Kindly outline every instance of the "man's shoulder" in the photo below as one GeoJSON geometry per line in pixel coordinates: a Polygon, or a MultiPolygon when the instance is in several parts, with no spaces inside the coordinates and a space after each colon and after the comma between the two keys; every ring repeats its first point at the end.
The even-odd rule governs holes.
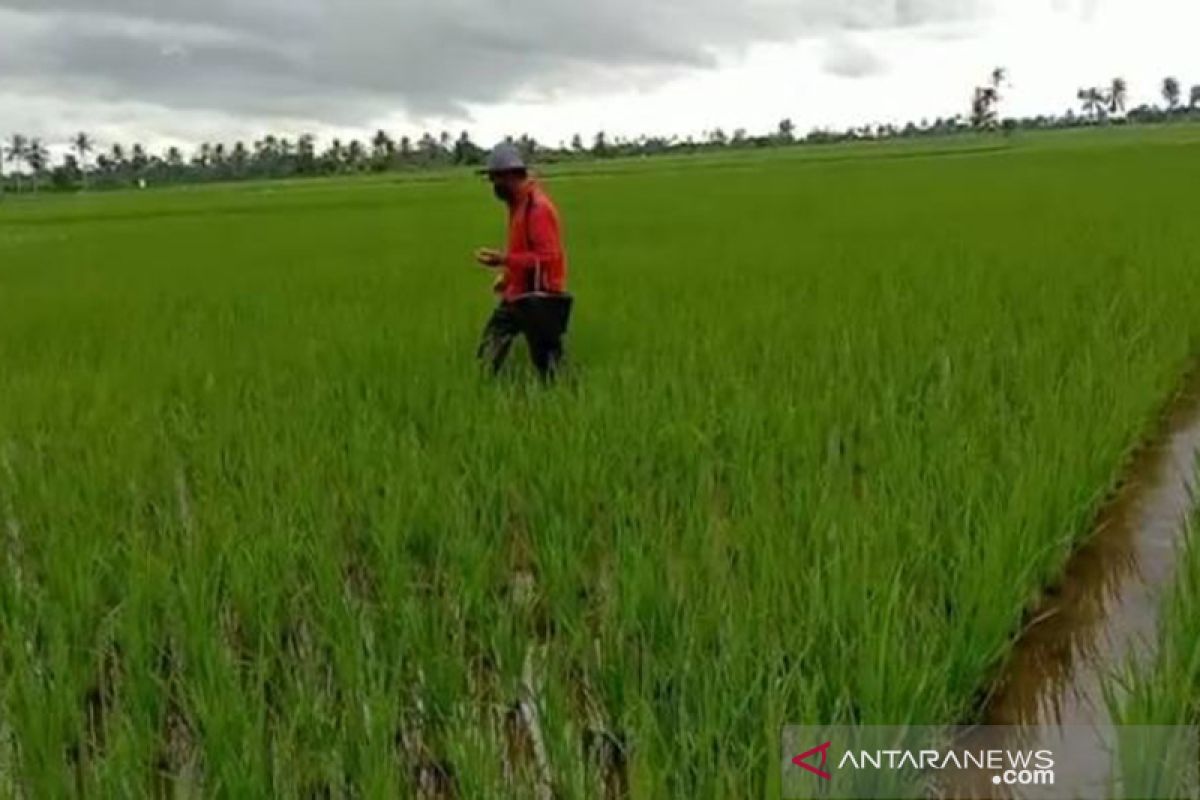
{"type": "Polygon", "coordinates": [[[539,209],[552,215],[557,217],[558,213],[558,209],[549,193],[539,184],[536,184],[531,194],[531,202],[535,212],[539,209]]]}

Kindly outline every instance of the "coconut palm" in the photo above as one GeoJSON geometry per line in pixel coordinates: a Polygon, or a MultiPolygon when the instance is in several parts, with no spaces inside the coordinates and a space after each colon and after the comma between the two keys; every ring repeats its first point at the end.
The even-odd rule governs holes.
{"type": "Polygon", "coordinates": [[[1179,106],[1181,94],[1181,86],[1179,80],[1174,77],[1168,77],[1164,79],[1161,90],[1162,95],[1168,106],[1169,110],[1173,111],[1179,106]]]}
{"type": "Polygon", "coordinates": [[[421,156],[423,161],[428,164],[437,161],[439,154],[439,147],[437,139],[432,136],[429,132],[425,132],[418,141],[416,147],[421,156]]]}
{"type": "Polygon", "coordinates": [[[795,123],[789,118],[785,118],[779,122],[776,134],[777,140],[784,143],[792,143],[795,139],[795,123]]]}
{"type": "Polygon", "coordinates": [[[296,145],[297,167],[302,174],[310,174],[315,170],[316,154],[316,139],[314,135],[310,133],[304,133],[298,139],[296,145]]]}
{"type": "Polygon", "coordinates": [[[981,129],[995,127],[997,114],[996,109],[1000,98],[998,88],[994,86],[976,87],[972,104],[971,123],[973,127],[981,129]]]}
{"type": "Polygon", "coordinates": [[[71,146],[78,159],[80,164],[84,163],[87,156],[94,151],[95,144],[91,137],[85,132],[80,132],[71,140],[71,146]]]}
{"type": "Polygon", "coordinates": [[[50,155],[48,149],[40,139],[35,137],[29,141],[25,149],[24,158],[33,175],[34,193],[39,190],[39,180],[49,163],[50,155]]]}
{"type": "Polygon", "coordinates": [[[1128,85],[1125,79],[1121,77],[1118,77],[1113,79],[1108,92],[1108,110],[1113,114],[1121,114],[1126,110],[1126,106],[1128,95],[1128,85]]]}
{"type": "Polygon", "coordinates": [[[230,160],[233,166],[236,175],[241,176],[248,161],[250,156],[250,152],[243,141],[237,141],[231,151],[230,160]]]}
{"type": "Polygon", "coordinates": [[[997,67],[992,71],[987,85],[976,88],[973,97],[972,104],[971,125],[978,129],[996,129],[998,122],[998,107],[1002,98],[1000,90],[1007,79],[1007,70],[1002,67],[997,67]]]}
{"type": "MultiPolygon", "coordinates": [[[[28,148],[28,141],[26,137],[20,134],[13,134],[8,144],[0,149],[0,160],[19,165],[25,161],[27,146],[28,148]]],[[[17,192],[21,191],[21,185],[22,179],[21,174],[18,170],[15,174],[17,186],[17,192]]]]}
{"type": "Polygon", "coordinates": [[[394,154],[395,148],[395,143],[385,130],[379,129],[372,140],[372,152],[373,158],[378,165],[384,165],[391,159],[394,154]]]}
{"type": "Polygon", "coordinates": [[[365,159],[366,149],[361,141],[354,139],[349,144],[346,150],[346,162],[352,172],[360,170],[365,159]]]}
{"type": "Polygon", "coordinates": [[[87,189],[87,157],[94,149],[94,141],[84,132],[80,132],[71,140],[71,146],[77,158],[77,165],[82,179],[83,187],[87,189]]]}
{"type": "Polygon", "coordinates": [[[197,152],[193,159],[193,164],[206,170],[212,162],[213,158],[213,144],[204,141],[199,147],[197,152]]]}
{"type": "Polygon", "coordinates": [[[601,157],[607,155],[610,145],[607,133],[603,130],[599,130],[593,137],[592,151],[594,155],[601,157]]]}
{"type": "Polygon", "coordinates": [[[151,160],[145,147],[139,143],[136,143],[131,146],[130,152],[129,163],[140,184],[141,179],[145,177],[146,172],[151,160]]]}
{"type": "Polygon", "coordinates": [[[456,141],[454,147],[454,163],[475,165],[481,163],[485,156],[484,151],[472,140],[468,131],[463,130],[459,137],[456,141]]]}
{"type": "Polygon", "coordinates": [[[1082,88],[1077,92],[1077,97],[1081,104],[1085,115],[1094,120],[1098,120],[1106,113],[1107,105],[1107,99],[1103,91],[1096,87],[1082,88]]]}
{"type": "Polygon", "coordinates": [[[340,172],[344,163],[345,147],[339,138],[334,138],[322,157],[328,171],[340,172]]]}

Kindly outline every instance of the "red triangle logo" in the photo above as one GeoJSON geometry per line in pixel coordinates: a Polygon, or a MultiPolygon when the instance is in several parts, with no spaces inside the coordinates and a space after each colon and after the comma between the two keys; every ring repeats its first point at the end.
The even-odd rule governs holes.
{"type": "Polygon", "coordinates": [[[828,753],[832,743],[827,742],[794,757],[792,761],[793,764],[814,774],[826,780],[831,780],[832,775],[824,770],[827,761],[828,753]],[[812,758],[820,753],[820,768],[808,763],[808,759],[812,758]]]}

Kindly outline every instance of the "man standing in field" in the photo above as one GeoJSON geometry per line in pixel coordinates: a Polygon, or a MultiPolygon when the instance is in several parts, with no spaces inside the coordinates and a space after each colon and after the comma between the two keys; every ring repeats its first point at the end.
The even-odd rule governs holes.
{"type": "Polygon", "coordinates": [[[543,379],[550,380],[555,376],[564,356],[563,337],[567,330],[573,298],[566,292],[567,260],[563,246],[558,211],[541,186],[530,177],[524,160],[517,148],[509,143],[501,143],[491,153],[485,170],[497,198],[508,207],[508,243],[505,251],[481,247],[474,257],[482,266],[502,271],[494,287],[501,301],[487,325],[477,355],[488,363],[495,374],[502,368],[516,336],[524,335],[535,367],[543,379]]]}

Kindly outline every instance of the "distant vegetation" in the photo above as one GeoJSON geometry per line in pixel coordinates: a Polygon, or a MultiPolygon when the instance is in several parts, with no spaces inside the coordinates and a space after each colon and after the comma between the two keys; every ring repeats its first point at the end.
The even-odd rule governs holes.
{"type": "MultiPolygon", "coordinates": [[[[0,148],[0,167],[8,167],[7,175],[0,171],[0,191],[23,192],[113,189],[166,184],[289,178],[434,169],[481,164],[486,151],[465,130],[456,138],[449,134],[394,137],[382,129],[369,141],[334,139],[322,148],[311,133],[294,137],[270,135],[252,143],[203,143],[190,155],[175,147],[153,154],[144,145],[113,143],[101,148],[91,135],[81,132],[71,140],[68,152],[55,165],[44,141],[15,133],[0,148]]],[[[1008,71],[997,67],[984,85],[974,90],[969,114],[895,124],[862,125],[842,130],[815,129],[801,136],[791,118],[782,120],[773,132],[754,135],[742,127],[729,132],[717,127],[700,137],[645,136],[629,139],[598,132],[588,142],[580,135],[551,147],[527,135],[509,138],[540,163],[595,159],[833,143],[861,140],[905,139],[951,135],[970,131],[1005,132],[1067,128],[1110,124],[1200,121],[1200,84],[1192,86],[1186,97],[1180,79],[1167,76],[1161,86],[1162,105],[1127,109],[1128,83],[1120,76],[1101,86],[1081,88],[1077,94],[1078,107],[1061,114],[1023,118],[1003,117],[1000,110],[1008,71]]]]}

